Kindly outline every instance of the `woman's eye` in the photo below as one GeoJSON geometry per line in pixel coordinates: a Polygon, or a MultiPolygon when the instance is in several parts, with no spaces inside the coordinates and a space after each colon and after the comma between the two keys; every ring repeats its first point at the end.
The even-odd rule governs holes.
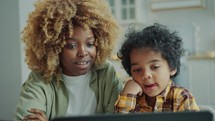
{"type": "Polygon", "coordinates": [[[93,38],[91,39],[87,42],[87,47],[94,47],[95,45],[95,40],[93,38]]]}
{"type": "Polygon", "coordinates": [[[72,49],[77,47],[77,44],[73,43],[71,44],[66,44],[67,49],[68,48],[71,48],[72,49]]]}
{"type": "Polygon", "coordinates": [[[94,47],[95,46],[94,43],[88,43],[87,46],[90,47],[94,47]]]}

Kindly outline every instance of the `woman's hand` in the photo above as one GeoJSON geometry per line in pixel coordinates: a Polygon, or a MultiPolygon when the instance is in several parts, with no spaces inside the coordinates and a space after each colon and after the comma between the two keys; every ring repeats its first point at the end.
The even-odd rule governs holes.
{"type": "Polygon", "coordinates": [[[48,120],[45,115],[43,111],[36,109],[31,109],[27,111],[31,113],[31,114],[24,116],[23,121],[48,121],[48,120]]]}
{"type": "Polygon", "coordinates": [[[137,95],[142,95],[142,88],[141,87],[138,83],[133,80],[128,80],[125,85],[122,92],[125,93],[129,93],[137,95]]]}

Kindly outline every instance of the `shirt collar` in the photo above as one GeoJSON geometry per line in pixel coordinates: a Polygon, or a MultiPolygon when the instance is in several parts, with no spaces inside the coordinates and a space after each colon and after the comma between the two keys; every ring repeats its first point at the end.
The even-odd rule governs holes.
{"type": "Polygon", "coordinates": [[[166,100],[168,93],[169,93],[171,88],[174,84],[175,83],[171,80],[170,80],[165,90],[162,91],[161,94],[158,95],[157,98],[164,98],[164,100],[166,100]]]}
{"type": "MultiPolygon", "coordinates": [[[[158,100],[161,100],[166,101],[166,99],[171,89],[171,87],[175,85],[173,81],[171,80],[170,80],[165,90],[161,92],[157,97],[156,95],[156,104],[158,100]]],[[[137,100],[140,104],[141,105],[145,107],[147,107],[147,109],[152,110],[152,108],[149,108],[151,107],[147,104],[146,100],[146,96],[144,93],[140,98],[139,96],[137,100]]]]}

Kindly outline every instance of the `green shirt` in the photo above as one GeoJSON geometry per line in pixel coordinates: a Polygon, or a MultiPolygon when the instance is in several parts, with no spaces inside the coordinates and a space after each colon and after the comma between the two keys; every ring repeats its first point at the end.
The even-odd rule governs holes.
{"type": "MultiPolygon", "coordinates": [[[[69,98],[68,93],[63,81],[62,82],[61,80],[59,85],[57,85],[56,80],[53,79],[50,83],[45,82],[40,73],[32,72],[29,75],[28,79],[26,81],[22,86],[20,95],[15,114],[15,120],[20,120],[25,116],[29,114],[28,109],[35,108],[39,109],[44,111],[47,118],[52,119],[52,118],[65,116],[66,112],[67,112],[68,102],[69,98]]],[[[106,63],[100,66],[93,66],[92,69],[92,76],[90,81],[90,85],[89,85],[95,93],[97,100],[96,114],[97,113],[112,113],[114,110],[114,105],[121,90],[122,86],[121,81],[117,78],[115,70],[113,66],[107,61],[106,63]]]]}

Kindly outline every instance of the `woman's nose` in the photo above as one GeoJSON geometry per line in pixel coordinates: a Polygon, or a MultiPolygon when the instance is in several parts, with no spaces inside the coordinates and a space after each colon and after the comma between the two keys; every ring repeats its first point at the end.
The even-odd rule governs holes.
{"type": "Polygon", "coordinates": [[[79,48],[78,52],[78,56],[83,57],[88,55],[87,49],[83,46],[79,48]]]}

